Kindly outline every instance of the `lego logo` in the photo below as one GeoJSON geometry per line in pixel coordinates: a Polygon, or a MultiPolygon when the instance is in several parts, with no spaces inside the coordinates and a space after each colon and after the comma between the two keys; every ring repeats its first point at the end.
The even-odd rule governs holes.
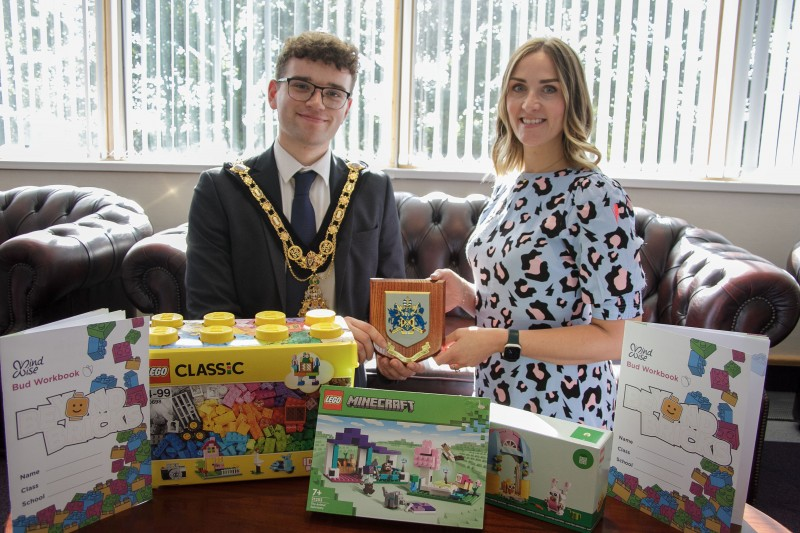
{"type": "Polygon", "coordinates": [[[342,410],[343,398],[343,391],[326,391],[323,400],[323,408],[331,410],[342,410]]]}
{"type": "Polygon", "coordinates": [[[168,359],[162,359],[160,360],[151,360],[150,363],[149,375],[151,384],[168,383],[171,381],[169,361],[168,359]]]}

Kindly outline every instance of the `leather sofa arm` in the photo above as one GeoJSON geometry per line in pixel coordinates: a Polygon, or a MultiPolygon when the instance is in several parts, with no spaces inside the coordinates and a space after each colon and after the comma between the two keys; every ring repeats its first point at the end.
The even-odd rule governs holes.
{"type": "Polygon", "coordinates": [[[177,227],[162,231],[141,241],[133,246],[123,261],[122,270],[123,284],[130,300],[142,312],[148,314],[156,314],[164,312],[176,312],[186,315],[185,273],[186,269],[186,238],[189,224],[185,223],[177,227]]]}
{"type": "Polygon", "coordinates": [[[675,271],[669,278],[669,283],[662,283],[659,290],[657,322],[686,326],[767,335],[773,347],[791,333],[800,316],[800,286],[787,272],[765,259],[732,244],[715,232],[689,226],[672,250],[669,261],[675,271]]]}

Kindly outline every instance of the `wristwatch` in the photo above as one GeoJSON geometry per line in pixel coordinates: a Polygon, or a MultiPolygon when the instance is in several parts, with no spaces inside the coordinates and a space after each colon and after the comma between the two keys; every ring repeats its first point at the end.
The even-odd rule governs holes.
{"type": "Polygon", "coordinates": [[[501,356],[505,360],[511,362],[517,361],[521,355],[521,346],[519,343],[519,331],[511,329],[512,330],[508,330],[508,339],[501,356]]]}

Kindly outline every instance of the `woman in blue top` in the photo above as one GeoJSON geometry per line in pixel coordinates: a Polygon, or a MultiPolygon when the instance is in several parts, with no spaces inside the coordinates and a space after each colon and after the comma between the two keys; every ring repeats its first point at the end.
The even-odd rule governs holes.
{"type": "Polygon", "coordinates": [[[610,360],[619,359],[625,320],[640,317],[645,279],[638,259],[642,241],[636,236],[633,209],[623,188],[598,170],[600,151],[588,141],[593,125],[592,107],[580,59],[568,45],[556,38],[531,39],[514,52],[504,73],[498,109],[497,136],[492,155],[497,177],[493,193],[467,245],[467,257],[471,263],[475,281],[474,286],[450,270],[437,270],[430,278],[446,281],[446,309],[460,306],[476,317],[477,327],[458,329],[446,338],[444,349],[435,359],[454,368],[476,367],[476,395],[490,397],[494,402],[598,427],[612,428],[617,383],[610,360]]]}

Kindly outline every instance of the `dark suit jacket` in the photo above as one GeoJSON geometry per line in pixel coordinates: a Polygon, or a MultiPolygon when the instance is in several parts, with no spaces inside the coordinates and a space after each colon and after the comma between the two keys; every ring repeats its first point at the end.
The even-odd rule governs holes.
{"type": "MultiPolygon", "coordinates": [[[[284,310],[286,298],[285,261],[282,247],[264,213],[240,178],[221,167],[202,172],[195,188],[189,214],[186,280],[188,319],[198,319],[208,312],[227,311],[239,317],[250,318],[262,310],[284,310]]],[[[392,187],[388,176],[381,172],[364,171],[360,177],[338,234],[335,256],[335,311],[340,315],[369,321],[370,277],[405,278],[405,271],[399,221],[392,187]]],[[[271,148],[263,153],[244,162],[250,169],[250,174],[279,212],[282,204],[275,159],[271,148]]],[[[348,172],[344,161],[334,156],[330,175],[331,201],[334,207],[348,172]]],[[[364,376],[362,367],[357,374],[356,385],[363,385],[364,376]]],[[[321,227],[327,227],[328,216],[321,227]]]]}

